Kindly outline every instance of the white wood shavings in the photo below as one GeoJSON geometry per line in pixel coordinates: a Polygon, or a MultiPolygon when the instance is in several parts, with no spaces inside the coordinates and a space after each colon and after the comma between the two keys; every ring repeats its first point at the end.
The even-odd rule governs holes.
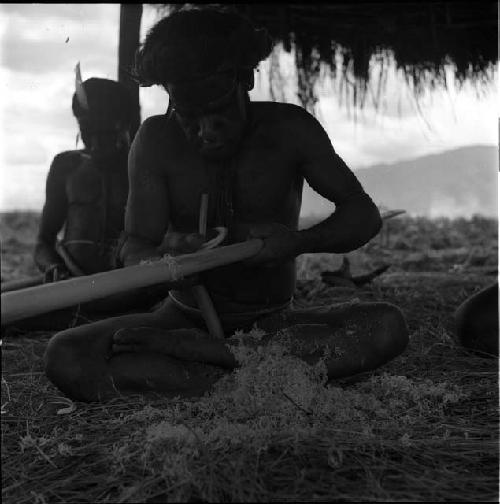
{"type": "Polygon", "coordinates": [[[148,266],[160,264],[166,265],[169,269],[171,274],[171,279],[175,281],[182,279],[182,274],[180,270],[179,264],[175,257],[168,254],[164,254],[161,259],[153,260],[142,260],[139,264],[142,266],[148,266]]]}

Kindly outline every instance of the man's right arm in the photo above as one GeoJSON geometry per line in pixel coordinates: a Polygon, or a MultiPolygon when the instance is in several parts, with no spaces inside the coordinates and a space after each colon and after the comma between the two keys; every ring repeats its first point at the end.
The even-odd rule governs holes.
{"type": "Polygon", "coordinates": [[[124,266],[130,266],[138,263],[142,260],[162,257],[161,244],[168,227],[169,219],[168,194],[165,175],[161,169],[167,164],[167,159],[161,159],[154,144],[156,123],[146,119],[138,132],[130,149],[128,162],[129,184],[129,192],[125,216],[125,231],[127,238],[120,254],[124,266]]]}
{"type": "Polygon", "coordinates": [[[67,197],[65,187],[67,171],[66,160],[63,154],[59,154],[54,159],[50,168],[46,183],[46,200],[42,211],[38,234],[34,254],[34,259],[35,263],[42,272],[46,272],[55,268],[65,269],[64,261],[57,253],[55,249],[55,243],[57,238],[57,234],[61,229],[66,219],[67,211],[67,197]]]}

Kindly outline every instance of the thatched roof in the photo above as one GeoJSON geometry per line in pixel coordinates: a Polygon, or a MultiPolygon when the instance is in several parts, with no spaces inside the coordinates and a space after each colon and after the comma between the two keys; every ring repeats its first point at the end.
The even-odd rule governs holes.
{"type": "MultiPolygon", "coordinates": [[[[320,70],[325,68],[331,77],[341,76],[341,85],[351,86],[353,101],[362,107],[370,79],[370,66],[376,57],[384,74],[391,58],[402,71],[417,96],[425,89],[446,85],[445,64],[453,63],[456,82],[460,84],[469,79],[483,84],[491,81],[498,57],[497,26],[497,4],[495,0],[469,1],[363,1],[331,0],[326,3],[286,3],[220,4],[227,7],[231,6],[251,18],[255,24],[266,27],[277,45],[280,41],[286,51],[294,51],[298,79],[299,99],[309,109],[316,101],[315,84],[320,77],[320,70]]],[[[378,94],[384,81],[384,75],[377,75],[378,94]]],[[[186,4],[169,4],[170,8],[176,9],[186,4]]]]}

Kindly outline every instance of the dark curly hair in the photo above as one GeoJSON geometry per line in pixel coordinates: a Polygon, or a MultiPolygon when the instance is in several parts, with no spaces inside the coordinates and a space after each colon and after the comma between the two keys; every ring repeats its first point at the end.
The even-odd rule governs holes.
{"type": "Polygon", "coordinates": [[[82,107],[75,92],[73,95],[72,102],[72,111],[77,120],[85,119],[93,121],[106,120],[119,120],[123,123],[129,125],[132,119],[132,99],[128,90],[124,85],[112,80],[99,78],[92,78],[85,80],[82,84],[87,97],[90,113],[82,107]]]}
{"type": "Polygon", "coordinates": [[[166,83],[193,79],[230,68],[251,71],[270,54],[272,47],[271,40],[265,29],[256,29],[247,18],[228,8],[201,7],[197,8],[181,9],[160,20],[148,33],[145,41],[136,53],[135,76],[141,86],[161,85],[165,87],[166,83]]]}

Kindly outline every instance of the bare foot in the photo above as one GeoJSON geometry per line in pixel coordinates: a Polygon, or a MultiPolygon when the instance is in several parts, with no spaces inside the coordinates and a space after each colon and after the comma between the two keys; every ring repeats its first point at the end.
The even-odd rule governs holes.
{"type": "Polygon", "coordinates": [[[116,331],[113,336],[112,351],[113,354],[128,352],[162,352],[166,345],[166,341],[168,338],[168,330],[151,327],[133,327],[131,328],[122,328],[116,331]]]}
{"type": "Polygon", "coordinates": [[[207,339],[207,334],[203,331],[195,328],[183,329],[172,329],[172,330],[154,327],[145,327],[122,328],[116,331],[113,336],[112,350],[112,354],[128,352],[154,352],[166,354],[174,357],[178,357],[181,350],[178,343],[182,343],[182,350],[186,347],[193,345],[201,339],[207,339]]]}

